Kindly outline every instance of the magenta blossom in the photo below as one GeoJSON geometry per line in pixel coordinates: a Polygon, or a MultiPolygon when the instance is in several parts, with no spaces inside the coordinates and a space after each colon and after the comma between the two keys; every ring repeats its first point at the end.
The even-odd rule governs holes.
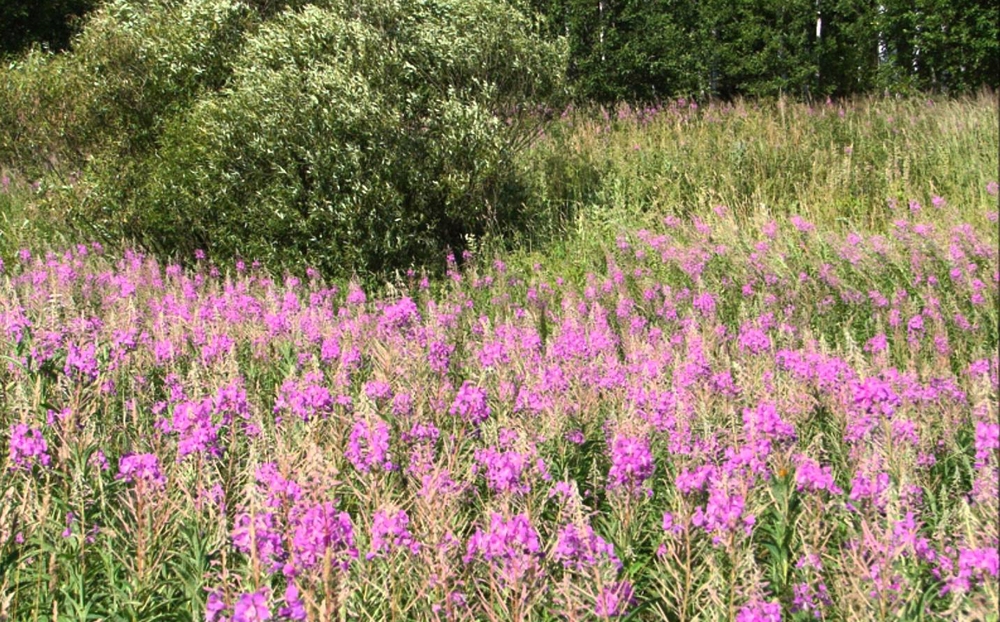
{"type": "Polygon", "coordinates": [[[607,618],[624,616],[628,608],[634,601],[634,595],[631,583],[627,581],[613,583],[604,587],[598,596],[595,605],[595,614],[600,618],[607,618]]]}
{"type": "Polygon", "coordinates": [[[416,541],[408,529],[409,517],[403,509],[394,513],[383,511],[377,511],[374,517],[371,533],[371,550],[365,557],[370,560],[384,553],[389,553],[403,548],[414,554],[420,551],[420,543],[416,541]]]}
{"type": "Polygon", "coordinates": [[[467,381],[461,386],[450,409],[450,414],[459,416],[464,420],[475,425],[479,425],[491,416],[491,410],[487,403],[487,391],[467,381]]]}
{"type": "Polygon", "coordinates": [[[736,618],[736,622],[781,622],[782,618],[781,607],[780,603],[776,602],[768,602],[760,600],[753,600],[738,611],[736,618]]]}
{"type": "Polygon", "coordinates": [[[9,453],[8,457],[12,470],[30,470],[35,465],[46,467],[50,465],[51,459],[48,453],[48,447],[41,431],[31,428],[25,423],[13,424],[10,429],[9,453]]]}
{"type": "Polygon", "coordinates": [[[119,462],[119,472],[116,478],[131,483],[141,483],[151,484],[155,487],[161,488],[165,486],[166,480],[160,469],[159,459],[155,454],[148,453],[144,454],[129,454],[121,458],[119,462]]]}
{"type": "Polygon", "coordinates": [[[634,494],[644,494],[648,496],[652,494],[652,490],[648,487],[647,482],[653,475],[655,468],[654,460],[650,450],[649,443],[646,439],[620,436],[614,439],[611,446],[611,466],[608,476],[608,488],[612,490],[623,488],[634,494]]]}
{"type": "Polygon", "coordinates": [[[389,455],[390,432],[386,422],[378,421],[371,425],[366,421],[360,420],[355,423],[351,433],[345,455],[354,467],[362,473],[369,473],[374,467],[379,467],[385,470],[392,470],[396,467],[391,461],[389,455]]]}
{"type": "Polygon", "coordinates": [[[593,528],[589,525],[580,526],[570,523],[561,528],[558,533],[556,545],[553,554],[553,559],[562,563],[564,567],[580,570],[603,563],[608,563],[617,570],[621,570],[622,564],[616,555],[613,546],[594,532],[593,528]]]}
{"type": "Polygon", "coordinates": [[[267,602],[269,590],[265,587],[255,592],[247,594],[240,595],[233,607],[233,613],[232,622],[264,622],[272,619],[272,614],[267,602]]]}

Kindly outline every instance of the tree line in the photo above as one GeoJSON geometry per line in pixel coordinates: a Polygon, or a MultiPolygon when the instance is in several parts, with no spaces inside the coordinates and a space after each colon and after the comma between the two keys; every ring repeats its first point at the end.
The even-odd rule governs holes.
{"type": "Polygon", "coordinates": [[[1000,79],[997,5],[989,0],[531,0],[533,8],[545,16],[550,35],[567,37],[570,49],[567,72],[580,98],[599,101],[648,100],[685,95],[701,97],[768,96],[782,94],[810,98],[888,91],[897,92],[924,90],[953,93],[971,91],[986,85],[996,88],[1000,79]]]}
{"type": "MultiPolygon", "coordinates": [[[[566,38],[570,51],[566,69],[578,99],[602,102],[653,100],[678,96],[715,97],[791,95],[806,99],[876,92],[907,92],[921,90],[951,93],[969,92],[984,86],[997,87],[1000,80],[1000,36],[997,5],[989,0],[518,0],[543,17],[548,36],[566,38]]],[[[66,48],[83,15],[98,5],[98,0],[7,0],[0,9],[0,53],[15,53],[36,42],[56,50],[66,48]]],[[[281,5],[280,0],[251,0],[252,4],[281,5]]]]}

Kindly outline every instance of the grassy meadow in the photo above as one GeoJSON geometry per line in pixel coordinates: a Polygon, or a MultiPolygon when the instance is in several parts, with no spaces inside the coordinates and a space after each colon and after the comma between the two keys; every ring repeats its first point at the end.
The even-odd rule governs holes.
{"type": "Polygon", "coordinates": [[[10,620],[296,620],[557,621],[997,620],[1000,530],[998,155],[997,95],[961,99],[869,99],[808,105],[785,101],[697,104],[682,100],[647,109],[568,110],[548,121],[519,162],[531,189],[524,206],[534,225],[519,239],[477,238],[463,256],[442,258],[440,271],[411,271],[379,284],[327,280],[314,270],[277,275],[248,259],[222,263],[207,255],[160,259],[115,240],[93,240],[71,209],[88,191],[71,170],[25,179],[11,162],[0,173],[0,618],[10,620]]]}

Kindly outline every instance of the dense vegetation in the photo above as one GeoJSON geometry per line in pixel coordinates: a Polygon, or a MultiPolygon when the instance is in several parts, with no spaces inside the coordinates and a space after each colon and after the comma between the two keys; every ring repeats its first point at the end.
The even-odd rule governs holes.
{"type": "Polygon", "coordinates": [[[996,620],[998,592],[998,266],[995,198],[971,204],[936,195],[929,204],[897,202],[891,234],[838,233],[798,215],[740,224],[726,206],[625,232],[576,277],[557,259],[494,261],[469,257],[443,281],[404,280],[392,296],[373,297],[356,285],[330,286],[316,276],[279,280],[249,265],[203,262],[192,272],[138,253],[111,258],[91,244],[37,257],[25,249],[0,276],[1,434],[8,450],[0,455],[0,618],[16,620],[593,620],[996,620]]]}
{"type": "Polygon", "coordinates": [[[975,90],[984,85],[1000,86],[1000,31],[995,3],[985,0],[703,0],[531,0],[547,17],[552,32],[566,35],[570,44],[569,73],[581,96],[606,102],[684,96],[772,96],[782,93],[817,99],[863,93],[911,91],[921,89],[955,92],[975,90]]]}
{"type": "Polygon", "coordinates": [[[535,130],[537,105],[560,100],[561,46],[541,39],[533,22],[509,3],[492,0],[327,1],[275,11],[230,0],[153,0],[141,3],[123,0],[104,3],[76,41],[72,54],[53,57],[35,51],[13,65],[0,86],[0,161],[17,168],[16,173],[52,181],[71,173],[75,181],[52,195],[53,207],[83,230],[80,234],[108,241],[124,237],[167,256],[205,247],[220,255],[248,254],[275,266],[313,264],[330,274],[357,271],[372,275],[425,262],[448,246],[461,248],[467,237],[523,225],[515,197],[523,193],[514,158],[535,130]]]}
{"type": "MultiPolygon", "coordinates": [[[[62,49],[70,26],[84,25],[65,54],[32,47],[0,70],[0,170],[17,187],[34,186],[34,193],[11,198],[0,231],[0,256],[12,257],[27,229],[116,245],[125,240],[163,258],[187,258],[201,248],[220,258],[251,257],[276,270],[318,268],[327,276],[361,275],[373,283],[408,269],[443,265],[439,258],[489,241],[542,243],[560,235],[582,205],[608,203],[638,211],[724,201],[743,215],[754,204],[831,202],[823,193],[840,183],[833,209],[841,216],[885,214],[875,207],[888,197],[908,194],[935,157],[990,158],[974,146],[985,123],[980,110],[965,129],[915,127],[875,114],[864,146],[853,124],[831,124],[827,115],[786,114],[787,103],[799,97],[827,111],[826,95],[928,90],[972,97],[1000,74],[996,16],[985,3],[897,2],[676,2],[477,0],[120,0],[40,6],[18,0],[4,5],[4,46],[11,51],[36,38],[62,49]],[[766,140],[743,136],[740,118],[684,111],[682,131],[704,134],[690,142],[663,121],[691,102],[736,101],[742,96],[769,96],[759,117],[751,102],[734,104],[762,120],[774,106],[780,122],[768,121],[766,140]],[[633,116],[653,131],[627,132],[644,151],[625,158],[599,151],[604,139],[592,140],[571,126],[570,98],[590,117],[612,115],[611,121],[584,120],[595,134],[633,116]],[[833,179],[828,146],[856,149],[856,180],[833,179]],[[938,128],[960,143],[937,145],[938,128]],[[597,112],[592,105],[627,101],[597,112]]],[[[964,179],[945,190],[966,193],[977,186],[964,179]]]]}
{"type": "Polygon", "coordinates": [[[0,619],[21,620],[649,620],[996,620],[1000,500],[998,155],[1000,142],[994,94],[974,98],[871,100],[827,104],[674,102],[655,109],[567,110],[518,158],[535,191],[539,217],[561,240],[494,256],[491,245],[446,261],[444,279],[411,273],[377,289],[326,280],[315,270],[281,278],[255,264],[192,253],[189,266],[73,240],[50,212],[77,192],[6,178],[0,200],[5,216],[0,292],[0,619]]]}
{"type": "MultiPolygon", "coordinates": [[[[711,0],[688,2],[673,0],[524,0],[522,8],[544,16],[551,37],[566,37],[570,50],[566,65],[579,97],[607,102],[641,99],[648,101],[679,96],[756,96],[782,93],[820,98],[890,90],[895,92],[922,89],[964,93],[984,85],[1000,86],[1000,33],[995,4],[986,0],[711,0]]],[[[21,51],[34,41],[58,50],[66,48],[85,15],[99,3],[95,0],[7,0],[0,8],[0,53],[21,51]]],[[[248,0],[244,3],[266,16],[303,4],[298,0],[248,0]]]]}
{"type": "Polygon", "coordinates": [[[441,0],[118,0],[42,4],[89,19],[47,22],[20,0],[0,6],[4,53],[34,40],[56,50],[82,25],[65,54],[35,47],[9,56],[0,78],[0,621],[566,621],[998,620],[1000,564],[1000,278],[998,188],[1000,125],[996,87],[996,16],[972,2],[749,2],[441,0]]]}

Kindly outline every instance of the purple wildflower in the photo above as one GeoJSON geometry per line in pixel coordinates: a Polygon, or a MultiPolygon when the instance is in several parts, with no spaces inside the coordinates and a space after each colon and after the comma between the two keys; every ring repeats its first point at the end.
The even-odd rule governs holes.
{"type": "Polygon", "coordinates": [[[649,496],[652,492],[645,483],[651,478],[655,469],[655,465],[648,441],[642,438],[618,436],[613,440],[611,448],[611,466],[608,476],[608,488],[613,490],[619,488],[624,488],[634,494],[643,493],[649,496]]]}
{"type": "Polygon", "coordinates": [[[11,465],[11,470],[21,470],[30,471],[35,464],[45,467],[50,465],[51,459],[48,453],[48,447],[41,431],[31,428],[25,423],[13,424],[10,429],[11,434],[9,444],[9,461],[11,465]]]}
{"type": "Polygon", "coordinates": [[[302,490],[298,483],[293,480],[287,479],[279,472],[276,464],[271,462],[260,465],[255,474],[255,478],[258,484],[258,488],[262,490],[266,496],[266,502],[269,507],[280,507],[284,503],[294,505],[302,497],[302,490]]]}
{"type": "Polygon", "coordinates": [[[106,471],[109,467],[106,457],[103,451],[98,449],[92,453],[88,459],[88,465],[93,468],[97,469],[100,471],[106,471]]]}
{"type": "Polygon", "coordinates": [[[445,469],[441,469],[421,475],[421,488],[416,494],[423,499],[432,499],[439,496],[448,497],[454,496],[459,494],[466,490],[466,486],[461,482],[455,482],[451,477],[449,471],[445,469]]]}
{"type": "Polygon", "coordinates": [[[605,618],[618,617],[624,615],[629,607],[634,601],[633,589],[631,583],[626,581],[612,583],[604,587],[598,596],[595,605],[595,614],[600,618],[605,618]]]}
{"type": "Polygon", "coordinates": [[[1000,555],[997,548],[968,549],[960,550],[958,563],[959,569],[957,579],[966,584],[971,580],[984,580],[991,576],[994,580],[1000,575],[1000,555]]]}
{"type": "Polygon", "coordinates": [[[741,351],[747,351],[755,355],[770,350],[771,346],[771,340],[765,332],[757,328],[751,326],[741,329],[738,340],[738,344],[741,351]]]}
{"type": "Polygon", "coordinates": [[[704,508],[700,506],[696,508],[692,520],[693,525],[704,528],[706,532],[713,535],[713,543],[718,544],[723,541],[724,537],[741,525],[748,535],[755,521],[755,516],[744,513],[746,502],[744,495],[721,482],[716,481],[710,486],[708,502],[704,508]]]}
{"type": "Polygon", "coordinates": [[[304,604],[300,598],[298,589],[293,582],[289,582],[284,593],[284,598],[285,606],[280,608],[278,612],[279,617],[297,621],[307,620],[307,614],[304,604]]]}
{"type": "Polygon", "coordinates": [[[682,525],[675,523],[673,514],[669,512],[664,512],[662,519],[662,528],[665,534],[677,535],[683,532],[684,528],[682,525]]]}
{"type": "Polygon", "coordinates": [[[405,442],[427,442],[432,445],[436,443],[440,436],[440,430],[431,422],[417,422],[413,424],[408,432],[403,432],[402,439],[405,442]]]}
{"type": "Polygon", "coordinates": [[[209,593],[206,603],[206,607],[205,618],[206,622],[216,622],[219,620],[221,613],[227,609],[227,606],[220,593],[216,591],[213,591],[209,593]]]}
{"type": "Polygon", "coordinates": [[[852,481],[852,487],[849,497],[851,502],[867,500],[871,500],[878,509],[884,508],[886,501],[886,494],[891,484],[890,474],[880,470],[867,471],[867,469],[858,471],[852,481]]]}
{"type": "Polygon", "coordinates": [[[853,402],[856,408],[863,413],[880,415],[891,418],[901,404],[901,400],[888,383],[876,377],[870,377],[864,380],[852,382],[853,402]]]}
{"type": "Polygon", "coordinates": [[[366,421],[360,420],[355,423],[350,436],[348,446],[344,453],[353,466],[362,473],[369,473],[373,467],[378,466],[386,470],[391,470],[395,468],[389,457],[390,432],[386,422],[378,421],[371,427],[366,421]]]}
{"type": "Polygon", "coordinates": [[[806,456],[800,455],[796,457],[797,468],[795,477],[798,491],[806,490],[814,492],[819,491],[826,491],[833,495],[843,494],[842,490],[836,485],[830,466],[821,467],[818,463],[806,456]]]}
{"type": "Polygon", "coordinates": [[[476,450],[475,458],[478,464],[486,469],[485,475],[489,488],[493,491],[499,493],[506,493],[511,492],[523,494],[530,492],[532,478],[527,475],[532,468],[545,480],[549,479],[544,463],[540,458],[536,459],[532,453],[523,453],[515,451],[498,451],[492,448],[476,450]]]}
{"type": "Polygon", "coordinates": [[[888,347],[888,341],[884,332],[876,335],[867,341],[864,347],[864,351],[868,353],[875,354],[885,352],[888,347]]]}
{"type": "Polygon", "coordinates": [[[382,315],[379,319],[379,328],[384,331],[404,329],[420,322],[420,314],[415,302],[410,297],[404,297],[395,303],[387,305],[382,309],[382,315]]]}
{"type": "Polygon", "coordinates": [[[145,454],[129,454],[121,458],[119,462],[119,471],[116,478],[129,483],[142,483],[151,484],[155,487],[161,488],[165,486],[166,480],[161,471],[158,457],[150,452],[145,454]]]}
{"type": "Polygon", "coordinates": [[[995,455],[1000,447],[1000,424],[988,422],[977,422],[976,426],[975,435],[976,466],[981,467],[985,465],[989,459],[991,455],[995,455]]]}
{"type": "Polygon", "coordinates": [[[349,305],[359,306],[365,304],[367,301],[367,296],[358,284],[351,284],[346,300],[349,305]]]}
{"type": "Polygon", "coordinates": [[[211,337],[207,344],[202,345],[200,353],[202,362],[206,366],[211,365],[231,352],[236,344],[236,342],[226,334],[216,334],[211,337]]]}
{"type": "Polygon", "coordinates": [[[802,233],[809,233],[815,230],[815,224],[804,219],[801,216],[793,215],[790,220],[795,228],[802,233]]]}
{"type": "Polygon", "coordinates": [[[218,443],[219,430],[221,426],[213,422],[212,417],[214,409],[212,399],[205,399],[197,402],[182,402],[175,405],[171,429],[179,434],[178,445],[178,460],[192,453],[206,454],[213,457],[223,455],[218,443]]]}
{"type": "Polygon", "coordinates": [[[743,423],[748,438],[753,439],[763,438],[776,440],[794,440],[796,436],[794,427],[783,420],[774,404],[767,402],[761,402],[755,409],[743,409],[743,423]]]}
{"type": "Polygon", "coordinates": [[[281,563],[285,558],[285,553],[282,533],[275,514],[271,512],[264,512],[253,515],[242,513],[236,517],[231,535],[234,548],[248,554],[252,552],[271,567],[273,572],[281,568],[281,563]]]}
{"type": "Polygon", "coordinates": [[[741,608],[736,617],[736,622],[781,622],[782,616],[780,603],[776,602],[768,602],[755,599],[741,608]]]}
{"type": "Polygon", "coordinates": [[[501,515],[493,513],[491,519],[489,530],[477,529],[468,542],[463,562],[468,564],[478,557],[489,563],[499,565],[503,578],[509,582],[517,581],[530,571],[537,568],[537,559],[541,554],[539,536],[526,515],[519,514],[506,521],[501,515]]]}
{"type": "Polygon", "coordinates": [[[265,587],[255,592],[242,594],[237,600],[233,607],[233,613],[232,622],[263,622],[272,619],[271,611],[268,605],[268,596],[269,590],[265,587]]]}
{"type": "Polygon", "coordinates": [[[89,382],[95,380],[98,376],[98,363],[96,357],[96,347],[94,343],[88,343],[82,348],[72,343],[68,349],[64,372],[68,377],[76,377],[79,381],[89,382]]]}
{"type": "Polygon", "coordinates": [[[288,412],[306,421],[318,416],[325,417],[333,410],[334,400],[329,390],[323,384],[322,373],[309,373],[300,381],[291,378],[285,381],[279,390],[279,394],[274,406],[274,412],[278,414],[288,412]]]}
{"type": "Polygon", "coordinates": [[[718,469],[712,465],[702,465],[692,471],[686,468],[682,469],[675,479],[675,485],[682,494],[688,494],[692,492],[704,490],[710,479],[715,478],[718,469]]]}
{"type": "Polygon", "coordinates": [[[562,563],[564,567],[580,570],[606,562],[614,566],[617,570],[621,570],[622,564],[616,555],[613,546],[595,533],[590,525],[579,526],[571,523],[560,529],[553,555],[554,560],[562,563]]]}
{"type": "Polygon", "coordinates": [[[414,539],[408,528],[409,518],[405,510],[400,510],[394,513],[379,511],[374,515],[371,533],[371,550],[365,558],[372,559],[382,553],[390,553],[401,548],[404,548],[415,554],[420,550],[420,543],[414,539]]]}
{"type": "Polygon", "coordinates": [[[434,341],[430,344],[428,350],[427,359],[430,366],[434,371],[440,374],[446,374],[449,368],[451,355],[455,348],[447,343],[434,341]]]}
{"type": "Polygon", "coordinates": [[[692,303],[693,307],[703,315],[707,317],[710,317],[715,313],[716,305],[715,297],[708,291],[693,298],[692,303]]]}
{"type": "Polygon", "coordinates": [[[334,504],[329,502],[303,508],[296,508],[291,522],[293,529],[291,565],[284,570],[286,575],[292,576],[299,572],[313,568],[324,559],[328,551],[334,554],[334,563],[343,570],[347,569],[351,560],[358,558],[358,552],[355,546],[353,526],[349,515],[345,512],[338,512],[334,504]]]}
{"type": "Polygon", "coordinates": [[[491,416],[491,410],[488,404],[486,391],[466,380],[461,386],[450,409],[450,414],[459,416],[464,420],[474,425],[479,425],[491,416]]]}
{"type": "Polygon", "coordinates": [[[413,413],[413,397],[408,393],[400,393],[393,396],[391,411],[397,417],[405,417],[413,413]]]}
{"type": "Polygon", "coordinates": [[[369,399],[376,400],[388,400],[392,398],[394,394],[390,385],[383,381],[374,380],[366,383],[364,387],[365,394],[369,399]]]}

